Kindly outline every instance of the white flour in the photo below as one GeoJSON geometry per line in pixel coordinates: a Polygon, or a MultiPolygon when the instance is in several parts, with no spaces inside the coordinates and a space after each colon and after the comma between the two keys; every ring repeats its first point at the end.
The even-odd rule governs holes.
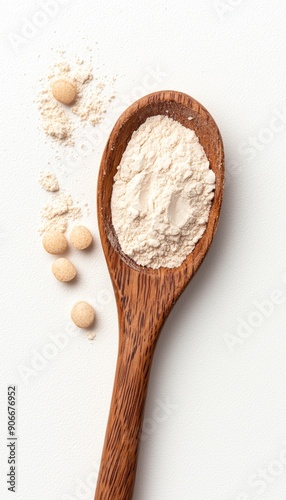
{"type": "Polygon", "coordinates": [[[165,116],[158,115],[149,118],[133,134],[122,157],[118,170],[115,176],[111,202],[112,222],[122,250],[138,264],[152,268],[167,267],[171,268],[179,266],[192,250],[205,231],[214,194],[215,184],[215,174],[209,167],[209,162],[195,132],[182,126],[179,122],[165,116]]]}

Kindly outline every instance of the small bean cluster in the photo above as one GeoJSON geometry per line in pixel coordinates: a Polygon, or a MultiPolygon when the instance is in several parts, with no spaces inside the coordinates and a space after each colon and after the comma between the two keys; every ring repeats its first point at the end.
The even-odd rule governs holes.
{"type": "MultiPolygon", "coordinates": [[[[79,301],[73,307],[71,313],[71,317],[74,323],[80,328],[88,328],[93,324],[95,317],[94,311],[91,305],[83,301],[79,301]]],[[[45,233],[42,241],[44,249],[49,253],[53,255],[61,255],[68,249],[68,242],[66,237],[63,233],[56,231],[45,233]]],[[[61,257],[53,262],[52,267],[52,271],[57,280],[63,282],[68,282],[74,279],[77,273],[75,266],[67,258],[61,257]]],[[[73,247],[79,250],[85,250],[90,246],[93,240],[91,232],[84,225],[78,225],[73,228],[70,235],[70,241],[73,247]]]]}

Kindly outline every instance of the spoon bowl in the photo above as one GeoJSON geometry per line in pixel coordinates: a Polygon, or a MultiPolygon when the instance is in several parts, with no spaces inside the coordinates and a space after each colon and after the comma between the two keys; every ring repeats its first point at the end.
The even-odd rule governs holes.
{"type": "Polygon", "coordinates": [[[199,267],[207,253],[217,228],[221,208],[224,180],[224,156],[222,140],[219,130],[212,117],[202,105],[188,95],[173,91],[160,91],[143,97],[130,106],[120,117],[113,128],[104,151],[99,172],[97,194],[99,230],[103,249],[115,293],[119,322],[119,347],[117,365],[110,411],[95,496],[95,500],[131,500],[134,484],[138,449],[148,382],[154,350],[163,324],[175,302],[199,267]],[[149,116],[165,115],[179,122],[184,126],[195,131],[210,163],[210,167],[216,175],[216,185],[206,230],[192,252],[186,258],[179,267],[152,269],[138,265],[122,251],[112,224],[111,199],[114,177],[123,154],[132,135],[149,116]]]}

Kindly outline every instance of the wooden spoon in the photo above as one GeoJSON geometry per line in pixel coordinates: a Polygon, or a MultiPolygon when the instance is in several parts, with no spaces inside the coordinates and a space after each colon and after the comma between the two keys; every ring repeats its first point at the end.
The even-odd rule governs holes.
{"type": "Polygon", "coordinates": [[[217,228],[222,200],[224,177],[224,157],[222,140],[217,126],[212,117],[204,107],[188,95],[173,91],[160,91],[143,97],[129,107],[117,121],[111,133],[103,154],[98,179],[98,220],[102,244],[115,293],[119,319],[119,347],[117,365],[110,411],[95,496],[95,500],[131,500],[134,484],[138,448],[150,369],[156,343],[165,320],[174,304],[202,262],[210,246],[217,228]],[[186,127],[195,130],[209,160],[210,166],[216,175],[216,186],[206,231],[193,250],[179,267],[171,269],[163,268],[156,270],[140,266],[122,252],[112,224],[111,211],[111,198],[114,175],[133,132],[149,117],[160,114],[170,116],[186,127]]]}

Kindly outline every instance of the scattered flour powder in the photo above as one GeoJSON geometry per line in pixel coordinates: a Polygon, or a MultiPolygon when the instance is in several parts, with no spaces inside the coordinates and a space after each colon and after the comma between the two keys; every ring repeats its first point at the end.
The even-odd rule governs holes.
{"type": "Polygon", "coordinates": [[[70,194],[66,193],[61,193],[52,197],[51,201],[45,204],[42,209],[41,214],[42,223],[39,229],[40,235],[48,231],[56,231],[65,232],[67,229],[69,220],[79,220],[82,216],[82,212],[81,207],[75,204],[70,194]]]}
{"type": "Polygon", "coordinates": [[[76,114],[79,120],[94,126],[100,123],[103,119],[109,104],[114,97],[114,93],[111,90],[110,86],[114,82],[114,78],[110,79],[105,76],[98,76],[94,74],[92,64],[80,58],[77,58],[71,62],[66,59],[62,51],[60,60],[52,65],[49,70],[48,75],[40,80],[41,88],[38,98],[38,103],[43,125],[44,132],[58,142],[64,145],[74,145],[74,132],[77,126],[75,119],[76,114]],[[73,105],[69,106],[64,106],[54,98],[51,87],[53,82],[60,78],[71,80],[75,84],[77,91],[77,96],[73,105]]]}
{"type": "Polygon", "coordinates": [[[82,216],[82,208],[77,204],[75,204],[70,194],[66,192],[56,193],[60,188],[58,181],[54,173],[48,172],[43,172],[40,176],[39,183],[41,184],[42,188],[53,193],[50,199],[43,207],[41,211],[41,224],[39,229],[39,233],[42,234],[49,231],[56,231],[65,232],[67,229],[69,220],[79,220],[82,216]]]}
{"type": "Polygon", "coordinates": [[[45,204],[42,209],[41,214],[42,223],[39,229],[39,233],[42,234],[48,231],[59,231],[63,234],[67,229],[69,220],[77,220],[82,218],[82,212],[81,207],[75,204],[70,194],[66,193],[61,193],[52,197],[51,201],[45,204]]]}
{"type": "Polygon", "coordinates": [[[56,177],[53,173],[48,171],[45,171],[41,173],[39,178],[39,182],[43,189],[47,190],[45,191],[55,192],[59,190],[59,185],[58,181],[56,177]]]}
{"type": "MultiPolygon", "coordinates": [[[[57,50],[57,60],[49,69],[46,76],[40,79],[41,88],[37,100],[41,116],[44,133],[63,146],[73,146],[80,130],[79,124],[95,126],[102,121],[110,103],[114,97],[113,86],[116,77],[110,77],[100,74],[99,68],[94,69],[92,63],[92,55],[88,56],[85,52],[85,60],[77,56],[67,59],[65,50],[57,50]],[[52,86],[59,79],[71,81],[76,90],[76,99],[71,105],[64,105],[53,97],[52,86]]],[[[43,189],[55,193],[41,210],[41,225],[39,229],[40,235],[50,230],[63,232],[67,230],[69,220],[76,220],[82,218],[82,208],[74,202],[70,194],[65,192],[57,193],[59,186],[56,176],[48,170],[40,174],[39,182],[43,189]]]]}
{"type": "Polygon", "coordinates": [[[149,118],[133,134],[123,155],[114,180],[111,204],[113,225],[123,252],[129,256],[138,264],[156,269],[162,267],[173,268],[179,266],[194,247],[205,231],[214,194],[215,184],[215,174],[209,167],[209,162],[195,132],[183,126],[178,122],[166,116],[157,115],[149,118]]]}

